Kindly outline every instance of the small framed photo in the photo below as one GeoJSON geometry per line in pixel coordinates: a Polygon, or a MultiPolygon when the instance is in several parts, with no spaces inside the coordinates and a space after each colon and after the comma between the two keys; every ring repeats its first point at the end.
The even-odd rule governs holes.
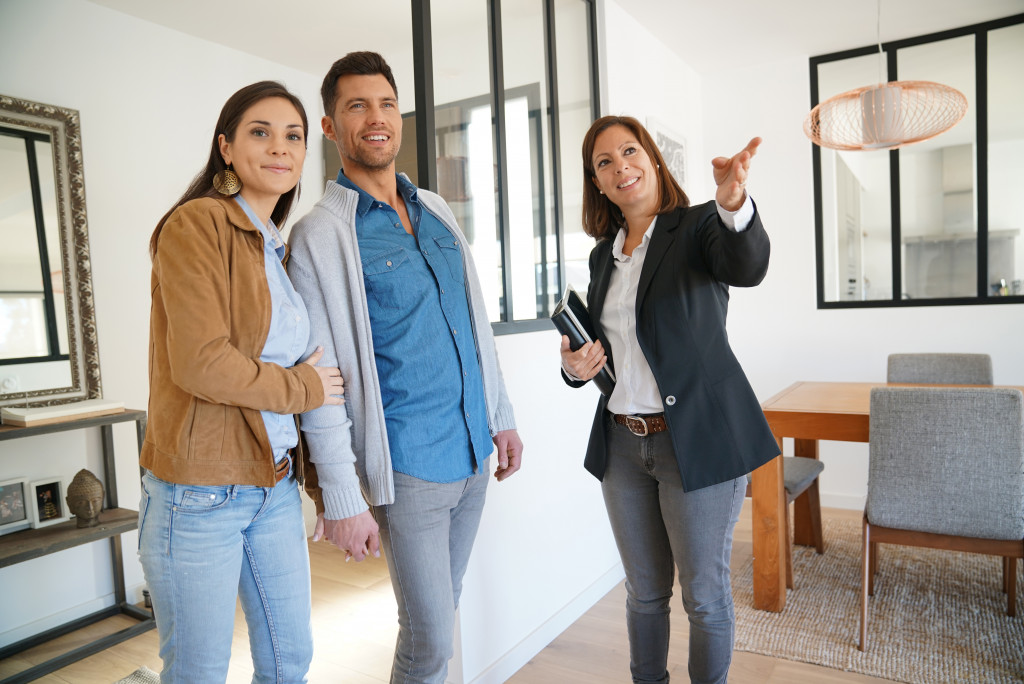
{"type": "Polygon", "coordinates": [[[31,500],[28,480],[23,478],[0,481],[0,535],[25,529],[32,526],[31,500]]]}
{"type": "Polygon", "coordinates": [[[31,482],[29,489],[32,499],[32,527],[39,528],[68,520],[68,515],[64,498],[64,486],[62,478],[51,478],[31,482]]]}

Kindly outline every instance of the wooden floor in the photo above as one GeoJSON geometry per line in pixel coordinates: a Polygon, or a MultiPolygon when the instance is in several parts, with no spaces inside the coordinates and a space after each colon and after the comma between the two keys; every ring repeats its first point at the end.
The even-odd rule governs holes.
{"type": "MultiPolygon", "coordinates": [[[[370,559],[361,563],[344,563],[341,554],[325,543],[310,544],[313,588],[313,629],[316,649],[309,679],[313,684],[379,684],[388,680],[397,627],[395,604],[384,559],[370,559]]],[[[621,583],[508,681],[512,684],[625,684],[630,681],[624,616],[625,590],[621,583]]],[[[158,672],[161,668],[155,629],[35,681],[47,684],[110,684],[144,665],[158,672]]],[[[824,684],[885,682],[876,678],[752,654],[736,652],[729,679],[732,684],[824,684]]],[[[96,637],[97,630],[115,632],[134,621],[118,617],[0,662],[1,679],[96,637]]],[[[673,601],[673,622],[669,669],[673,682],[687,682],[687,622],[677,593],[673,601]]],[[[252,675],[245,622],[238,612],[228,684],[248,684],[252,675]]],[[[746,561],[751,555],[751,529],[749,508],[745,509],[735,534],[733,568],[746,561]]],[[[861,512],[823,509],[824,518],[860,518],[861,512]]]]}

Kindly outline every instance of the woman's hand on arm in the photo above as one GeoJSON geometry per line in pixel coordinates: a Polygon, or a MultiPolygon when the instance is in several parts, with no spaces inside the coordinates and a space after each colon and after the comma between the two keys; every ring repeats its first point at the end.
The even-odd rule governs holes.
{"type": "Polygon", "coordinates": [[[570,350],[569,338],[563,334],[560,351],[563,369],[573,377],[583,381],[591,380],[606,364],[607,358],[600,340],[592,343],[586,343],[579,349],[575,351],[570,350]]]}
{"type": "Polygon", "coordinates": [[[324,402],[320,405],[339,405],[344,404],[344,382],[339,369],[335,367],[322,367],[316,365],[324,355],[324,350],[322,346],[318,346],[314,352],[302,363],[312,366],[317,373],[322,383],[324,394],[324,402]]]}
{"type": "Polygon", "coordinates": [[[720,206],[728,211],[735,212],[742,206],[745,199],[745,187],[749,173],[750,162],[762,141],[760,137],[752,138],[745,148],[731,158],[717,157],[712,160],[714,178],[717,186],[716,201],[720,206]]]}

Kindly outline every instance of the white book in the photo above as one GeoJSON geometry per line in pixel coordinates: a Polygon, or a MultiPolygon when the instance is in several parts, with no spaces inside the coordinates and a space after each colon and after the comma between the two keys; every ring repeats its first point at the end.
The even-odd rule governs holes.
{"type": "Polygon", "coordinates": [[[24,427],[55,423],[70,419],[82,418],[119,413],[124,410],[124,403],[105,399],[92,399],[82,401],[43,407],[7,407],[0,409],[0,421],[5,425],[24,427]]]}

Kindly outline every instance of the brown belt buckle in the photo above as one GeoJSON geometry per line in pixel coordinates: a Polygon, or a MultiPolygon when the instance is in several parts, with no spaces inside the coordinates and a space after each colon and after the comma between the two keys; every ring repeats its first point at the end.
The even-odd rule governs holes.
{"type": "Polygon", "coordinates": [[[644,437],[649,435],[649,427],[646,421],[642,417],[634,416],[626,416],[627,426],[628,428],[634,435],[644,437]],[[641,432],[634,428],[634,423],[638,423],[643,427],[643,431],[641,432]]]}

